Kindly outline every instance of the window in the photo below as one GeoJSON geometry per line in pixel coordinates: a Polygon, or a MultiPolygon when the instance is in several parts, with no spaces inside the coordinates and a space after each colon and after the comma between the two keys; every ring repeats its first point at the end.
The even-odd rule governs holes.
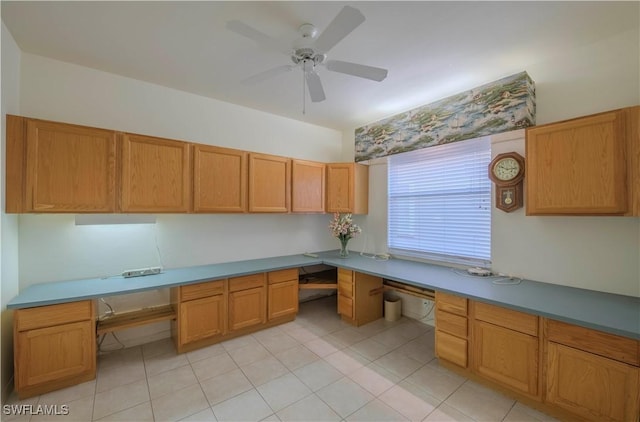
{"type": "Polygon", "coordinates": [[[491,219],[491,185],[487,171],[491,158],[490,138],[485,137],[442,145],[390,156],[388,170],[388,246],[391,253],[467,265],[490,266],[491,219]]]}

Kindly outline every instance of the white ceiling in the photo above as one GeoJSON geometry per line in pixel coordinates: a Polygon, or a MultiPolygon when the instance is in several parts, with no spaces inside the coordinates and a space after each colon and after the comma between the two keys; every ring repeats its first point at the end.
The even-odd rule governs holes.
{"type": "Polygon", "coordinates": [[[2,19],[22,51],[101,70],[340,130],[352,129],[398,113],[527,69],[527,67],[638,26],[638,2],[358,2],[273,2],[269,1],[249,2],[147,2],[20,2],[2,1],[2,19]],[[262,50],[252,41],[226,29],[225,22],[239,20],[276,39],[288,42],[298,38],[297,28],[304,23],[313,23],[321,32],[345,5],[357,7],[367,20],[331,50],[328,58],[355,62],[389,69],[388,77],[380,83],[320,69],[320,73],[327,99],[320,103],[310,103],[307,95],[306,114],[302,114],[302,71],[297,69],[256,85],[241,85],[241,80],[264,70],[292,62],[283,54],[262,50]]]}

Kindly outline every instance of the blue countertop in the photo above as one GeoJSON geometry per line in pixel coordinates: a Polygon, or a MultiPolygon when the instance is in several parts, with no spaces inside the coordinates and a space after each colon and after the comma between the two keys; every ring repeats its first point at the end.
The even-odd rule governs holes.
{"type": "Polygon", "coordinates": [[[289,268],[323,264],[357,271],[420,287],[452,293],[489,303],[635,339],[640,339],[640,298],[525,280],[517,284],[494,284],[495,278],[477,277],[468,276],[464,271],[441,266],[399,259],[381,260],[368,258],[353,253],[346,259],[339,258],[337,251],[317,252],[318,257],[308,257],[301,254],[164,270],[161,274],[133,278],[113,277],[44,283],[29,286],[7,304],[7,308],[14,309],[62,303],[171,287],[211,280],[289,268]]]}

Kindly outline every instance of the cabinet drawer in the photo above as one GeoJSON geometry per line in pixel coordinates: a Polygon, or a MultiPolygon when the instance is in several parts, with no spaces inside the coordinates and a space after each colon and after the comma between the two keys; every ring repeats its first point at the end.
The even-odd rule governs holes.
{"type": "Polygon", "coordinates": [[[338,305],[338,312],[339,314],[349,318],[353,318],[353,302],[352,298],[343,296],[342,294],[338,294],[338,299],[337,297],[338,305]]]}
{"type": "Polygon", "coordinates": [[[294,280],[298,280],[298,268],[287,269],[283,270],[268,272],[268,284],[272,284],[277,283],[294,280]]]}
{"type": "Polygon", "coordinates": [[[467,340],[462,339],[447,333],[443,332],[440,330],[436,330],[436,354],[438,358],[446,360],[464,368],[467,368],[467,340]]]}
{"type": "Polygon", "coordinates": [[[338,279],[338,293],[346,297],[353,297],[353,283],[350,281],[346,282],[343,280],[338,279]]]}
{"type": "Polygon", "coordinates": [[[467,338],[467,319],[468,318],[453,314],[437,309],[436,312],[436,323],[437,329],[454,335],[463,338],[467,338]]]}
{"type": "Polygon", "coordinates": [[[212,281],[188,285],[180,287],[180,302],[222,294],[224,293],[224,280],[220,280],[218,281],[212,281]]]}
{"type": "Polygon", "coordinates": [[[38,328],[48,327],[73,322],[92,319],[94,316],[92,301],[81,301],[63,304],[43,306],[39,307],[24,309],[20,309],[15,312],[15,323],[18,331],[23,331],[38,328]]]}
{"type": "Polygon", "coordinates": [[[265,286],[265,273],[260,273],[241,277],[229,278],[229,292],[232,292],[244,290],[257,287],[261,287],[265,286]]]}
{"type": "Polygon", "coordinates": [[[632,339],[618,336],[553,320],[546,320],[548,340],[566,345],[581,350],[637,366],[640,366],[640,342],[632,339]]]}
{"type": "Polygon", "coordinates": [[[479,302],[474,302],[474,313],[475,319],[487,322],[506,328],[534,336],[538,336],[538,317],[533,315],[479,302]]]}
{"type": "Polygon", "coordinates": [[[462,297],[438,291],[435,292],[437,309],[463,316],[467,316],[467,299],[462,297]]]}

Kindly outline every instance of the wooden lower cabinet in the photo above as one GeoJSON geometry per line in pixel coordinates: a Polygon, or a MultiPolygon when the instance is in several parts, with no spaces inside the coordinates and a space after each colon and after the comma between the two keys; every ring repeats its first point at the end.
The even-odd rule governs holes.
{"type": "Polygon", "coordinates": [[[436,322],[435,343],[436,355],[444,365],[472,379],[486,384],[562,420],[636,422],[640,420],[640,341],[541,317],[490,304],[469,300],[445,293],[436,292],[436,322]],[[467,320],[470,325],[466,331],[467,320]]]}
{"type": "Polygon", "coordinates": [[[265,274],[261,273],[242,277],[238,277],[229,279],[229,332],[266,323],[267,292],[265,274]]]}
{"type": "Polygon", "coordinates": [[[298,268],[276,271],[268,273],[268,302],[267,309],[269,321],[290,315],[295,317],[299,308],[298,285],[298,268]]]}
{"type": "Polygon", "coordinates": [[[338,268],[338,312],[343,320],[353,325],[358,326],[374,321],[382,317],[383,311],[383,297],[382,292],[383,282],[382,278],[349,270],[338,268]]]}
{"type": "Polygon", "coordinates": [[[92,300],[72,303],[16,310],[14,314],[14,352],[15,386],[18,396],[22,399],[94,379],[96,374],[96,344],[94,306],[92,300]]]}
{"type": "Polygon", "coordinates": [[[171,294],[177,317],[172,324],[172,334],[176,348],[179,353],[189,350],[194,345],[199,345],[223,336],[227,331],[227,280],[216,280],[173,288],[171,294]]]}
{"type": "Polygon", "coordinates": [[[435,354],[438,358],[454,364],[462,368],[468,368],[468,338],[467,299],[462,297],[442,292],[436,292],[435,296],[436,300],[436,312],[435,354]]]}
{"type": "Polygon", "coordinates": [[[639,416],[640,378],[640,368],[556,343],[549,342],[547,348],[547,360],[546,401],[585,419],[593,421],[637,421],[639,416]]]}
{"type": "Polygon", "coordinates": [[[530,335],[481,321],[475,321],[473,328],[472,368],[478,374],[511,389],[534,397],[538,395],[538,359],[539,353],[538,338],[530,335]]]}
{"type": "Polygon", "coordinates": [[[441,330],[436,330],[435,336],[436,352],[436,356],[463,368],[467,368],[468,364],[468,355],[467,351],[468,347],[468,342],[467,340],[450,334],[441,330]]]}
{"type": "Polygon", "coordinates": [[[539,320],[537,316],[480,302],[472,302],[471,315],[473,321],[472,332],[472,371],[481,376],[512,390],[538,400],[540,399],[539,377],[540,367],[539,363],[540,349],[538,332],[539,320]]]}
{"type": "Polygon", "coordinates": [[[187,343],[218,335],[223,335],[226,331],[226,326],[225,322],[226,316],[226,301],[224,295],[218,295],[189,301],[182,304],[180,312],[181,338],[181,343],[187,343]]]}

